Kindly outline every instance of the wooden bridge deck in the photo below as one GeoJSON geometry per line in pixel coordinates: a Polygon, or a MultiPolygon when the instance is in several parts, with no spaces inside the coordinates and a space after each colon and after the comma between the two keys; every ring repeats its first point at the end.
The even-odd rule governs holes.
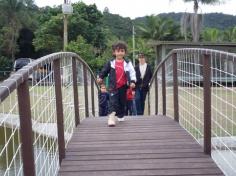
{"type": "Polygon", "coordinates": [[[153,117],[131,117],[126,119],[126,121],[118,123],[116,127],[107,127],[106,118],[88,118],[82,122],[75,131],[66,151],[66,157],[63,161],[59,173],[60,176],[113,176],[117,175],[121,176],[130,175],[208,175],[223,175],[223,174],[210,157],[204,154],[201,146],[183,129],[179,125],[171,119],[163,116],[157,117],[151,116],[153,117]]]}

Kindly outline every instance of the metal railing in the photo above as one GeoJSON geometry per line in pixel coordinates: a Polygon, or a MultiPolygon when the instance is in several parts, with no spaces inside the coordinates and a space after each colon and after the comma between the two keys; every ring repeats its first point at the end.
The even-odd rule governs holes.
{"type": "Polygon", "coordinates": [[[64,52],[56,53],[40,58],[24,67],[11,76],[6,80],[0,84],[0,174],[5,176],[20,175],[30,176],[37,175],[57,175],[61,161],[65,156],[65,149],[73,133],[74,129],[84,118],[98,116],[98,107],[97,103],[98,93],[98,88],[93,73],[85,62],[79,56],[74,53],[64,52]]]}
{"type": "Polygon", "coordinates": [[[148,97],[148,111],[150,115],[159,114],[166,115],[174,119],[194,137],[199,144],[203,145],[204,151],[206,154],[210,154],[226,175],[236,175],[236,88],[236,54],[220,51],[208,49],[197,49],[187,48],[185,49],[180,49],[172,50],[162,62],[158,66],[154,72],[154,75],[151,81],[149,95],[156,95],[148,97]]]}

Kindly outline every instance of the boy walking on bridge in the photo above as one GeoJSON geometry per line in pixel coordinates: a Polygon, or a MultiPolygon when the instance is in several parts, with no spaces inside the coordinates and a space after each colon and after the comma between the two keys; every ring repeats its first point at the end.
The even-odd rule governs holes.
{"type": "Polygon", "coordinates": [[[125,43],[123,42],[119,42],[113,45],[113,55],[116,56],[106,63],[101,72],[98,79],[97,80],[98,84],[102,82],[104,77],[106,77],[109,73],[109,88],[110,98],[109,105],[108,126],[111,126],[109,127],[115,126],[116,122],[116,117],[114,116],[117,116],[118,121],[124,121],[125,110],[126,102],[126,91],[128,87],[135,88],[136,76],[136,74],[134,68],[132,64],[129,60],[125,59],[125,56],[127,52],[127,47],[125,43]]]}

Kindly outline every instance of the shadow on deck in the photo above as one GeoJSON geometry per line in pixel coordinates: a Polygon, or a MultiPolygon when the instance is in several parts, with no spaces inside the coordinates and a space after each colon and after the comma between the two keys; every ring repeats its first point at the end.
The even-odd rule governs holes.
{"type": "Polygon", "coordinates": [[[130,117],[126,118],[126,121],[118,123],[116,127],[107,127],[107,118],[90,118],[86,119],[77,127],[69,144],[66,150],[66,157],[63,161],[59,173],[60,176],[94,176],[110,176],[117,175],[121,176],[128,175],[213,175],[224,175],[213,161],[210,156],[204,154],[201,146],[177,123],[171,119],[161,116],[150,116],[148,117],[130,117]]]}

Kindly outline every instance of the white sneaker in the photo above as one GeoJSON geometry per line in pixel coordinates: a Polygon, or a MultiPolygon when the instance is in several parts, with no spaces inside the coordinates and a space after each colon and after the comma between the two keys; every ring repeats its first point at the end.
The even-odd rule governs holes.
{"type": "Polygon", "coordinates": [[[125,121],[125,117],[121,117],[123,118],[117,118],[119,122],[121,122],[125,121]]]}
{"type": "Polygon", "coordinates": [[[110,127],[114,127],[116,123],[115,111],[114,113],[113,111],[112,113],[108,115],[108,126],[110,127]]]}

